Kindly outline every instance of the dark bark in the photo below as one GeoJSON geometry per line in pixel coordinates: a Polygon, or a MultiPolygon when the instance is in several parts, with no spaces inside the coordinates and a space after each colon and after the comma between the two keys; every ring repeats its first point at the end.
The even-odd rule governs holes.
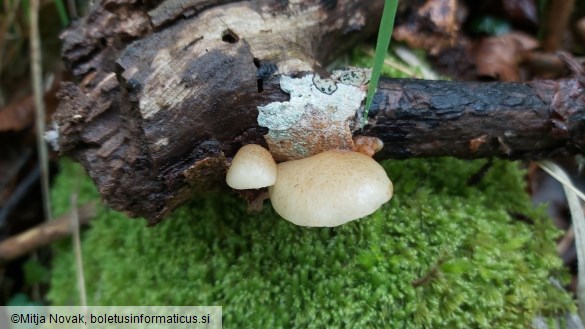
{"type": "MultiPolygon", "coordinates": [[[[321,65],[375,30],[380,17],[382,1],[339,0],[335,1],[309,0],[297,5],[278,0],[239,1],[197,0],[155,3],[107,0],[64,34],[64,59],[80,83],[65,83],[60,91],[61,104],[55,118],[59,126],[61,151],[82,163],[109,205],[132,216],[144,216],[153,225],[187,199],[216,188],[225,188],[224,176],[231,158],[242,145],[252,143],[267,146],[278,161],[310,155],[334,147],[353,148],[352,134],[362,134],[380,137],[386,145],[377,158],[450,155],[467,158],[499,155],[506,158],[539,157],[583,151],[583,87],[575,80],[521,84],[474,84],[404,80],[383,80],[367,125],[362,132],[359,105],[339,118],[337,114],[345,104],[328,107],[316,100],[325,94],[329,102],[344,97],[361,97],[366,81],[349,83],[339,76],[320,82],[313,79],[309,88],[319,85],[316,97],[300,107],[302,114],[287,130],[275,129],[282,121],[259,125],[261,108],[301,98],[298,90],[282,90],[283,78],[299,81],[317,71],[324,75],[321,65]]],[[[364,73],[350,69],[349,75],[364,73]]]]}
{"type": "Polygon", "coordinates": [[[585,152],[585,96],[583,86],[578,80],[538,81],[527,83],[504,83],[458,82],[390,79],[381,81],[370,116],[370,121],[363,134],[381,138],[384,143],[384,150],[378,154],[378,158],[396,158],[450,156],[462,158],[499,157],[510,159],[538,159],[585,152]]]}

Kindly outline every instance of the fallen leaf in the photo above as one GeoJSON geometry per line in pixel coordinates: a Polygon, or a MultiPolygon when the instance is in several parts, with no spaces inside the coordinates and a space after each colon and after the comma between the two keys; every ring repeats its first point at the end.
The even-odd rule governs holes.
{"type": "Polygon", "coordinates": [[[535,38],[520,32],[513,32],[499,36],[484,38],[474,47],[475,61],[477,69],[477,75],[479,78],[504,81],[520,81],[520,76],[518,67],[525,52],[537,48],[539,44],[535,38]]]}
{"type": "Polygon", "coordinates": [[[32,94],[14,101],[13,101],[4,107],[0,109],[0,132],[11,131],[20,131],[32,125],[34,121],[34,104],[32,94]]]}
{"type": "Polygon", "coordinates": [[[406,42],[411,48],[421,48],[427,50],[434,56],[445,49],[455,45],[461,25],[466,15],[466,8],[455,0],[428,0],[394,29],[393,37],[397,40],[406,42]]]}
{"type": "MultiPolygon", "coordinates": [[[[20,131],[29,127],[34,123],[35,114],[34,99],[32,94],[31,94],[12,101],[8,104],[0,109],[0,132],[15,131],[20,131]]],[[[60,79],[54,79],[50,89],[44,94],[44,99],[47,117],[49,117],[55,110],[58,102],[56,97],[56,93],[58,88],[60,79]]]]}

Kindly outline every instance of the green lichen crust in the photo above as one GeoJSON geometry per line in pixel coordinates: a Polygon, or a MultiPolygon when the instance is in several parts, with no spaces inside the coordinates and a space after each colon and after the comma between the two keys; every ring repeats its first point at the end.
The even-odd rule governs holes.
{"type": "MultiPolygon", "coordinates": [[[[479,184],[469,187],[467,181],[485,161],[468,162],[450,159],[387,161],[384,166],[395,185],[395,197],[372,216],[335,228],[301,228],[279,218],[268,205],[259,215],[247,215],[243,201],[232,196],[211,196],[193,201],[156,227],[146,228],[143,221],[126,219],[122,214],[102,208],[89,230],[85,231],[82,245],[88,302],[93,305],[223,305],[223,325],[227,328],[337,328],[527,328],[536,315],[548,317],[574,309],[571,297],[551,284],[551,277],[565,281],[567,276],[556,253],[554,240],[560,235],[540,209],[533,209],[523,189],[522,174],[515,163],[497,162],[479,184]],[[513,218],[510,213],[524,214],[535,222],[531,224],[513,218]]],[[[65,243],[56,248],[49,298],[57,305],[78,303],[72,249],[65,243]]],[[[57,209],[65,212],[75,176],[71,172],[77,168],[65,162],[64,170],[57,180],[53,193],[57,209]]],[[[80,183],[82,199],[98,198],[95,192],[86,193],[89,182],[80,183]]]]}

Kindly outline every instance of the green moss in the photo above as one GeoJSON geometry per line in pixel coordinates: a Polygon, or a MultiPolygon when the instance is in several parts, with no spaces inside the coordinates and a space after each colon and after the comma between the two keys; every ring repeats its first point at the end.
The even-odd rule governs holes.
{"type": "MultiPolygon", "coordinates": [[[[515,163],[497,162],[479,184],[469,188],[466,182],[485,162],[445,159],[394,161],[383,163],[395,185],[395,197],[372,216],[337,228],[303,228],[295,226],[277,216],[268,204],[259,215],[247,215],[244,201],[231,196],[211,196],[193,201],[156,227],[147,228],[144,221],[127,219],[122,214],[103,208],[83,239],[83,254],[89,304],[97,305],[222,305],[225,328],[254,327],[287,327],[310,328],[322,327],[463,328],[526,328],[536,315],[550,316],[574,308],[571,297],[553,286],[549,278],[567,279],[553,242],[559,235],[541,209],[533,209],[523,189],[522,174],[515,163]],[[535,221],[533,225],[511,218],[511,212],[525,214],[535,221]]],[[[72,250],[63,245],[56,250],[49,297],[56,304],[77,304],[72,250]]],[[[73,168],[67,163],[53,190],[56,206],[60,209],[67,207],[73,168]]],[[[95,193],[82,188],[82,197],[95,197],[95,193]]]]}

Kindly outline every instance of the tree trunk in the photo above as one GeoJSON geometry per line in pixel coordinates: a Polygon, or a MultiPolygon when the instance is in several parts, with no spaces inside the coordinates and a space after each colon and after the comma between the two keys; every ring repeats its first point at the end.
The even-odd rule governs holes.
{"type": "Polygon", "coordinates": [[[84,19],[75,23],[64,35],[64,59],[79,83],[64,83],[60,92],[61,104],[55,117],[58,126],[60,151],[82,163],[109,205],[132,216],[144,216],[154,225],[180,204],[194,195],[225,186],[224,178],[230,159],[243,144],[252,143],[266,145],[277,161],[301,158],[332,148],[354,149],[352,137],[357,134],[380,137],[386,145],[378,158],[451,155],[468,158],[499,155],[506,158],[540,157],[584,151],[584,87],[576,80],[523,84],[435,82],[408,80],[383,80],[365,128],[360,130],[362,107],[369,76],[368,70],[348,69],[327,74],[322,67],[351,45],[376,31],[384,1],[334,0],[311,0],[292,2],[279,0],[231,1],[212,0],[168,1],[160,3],[139,3],[123,0],[105,0],[84,19]]]}

